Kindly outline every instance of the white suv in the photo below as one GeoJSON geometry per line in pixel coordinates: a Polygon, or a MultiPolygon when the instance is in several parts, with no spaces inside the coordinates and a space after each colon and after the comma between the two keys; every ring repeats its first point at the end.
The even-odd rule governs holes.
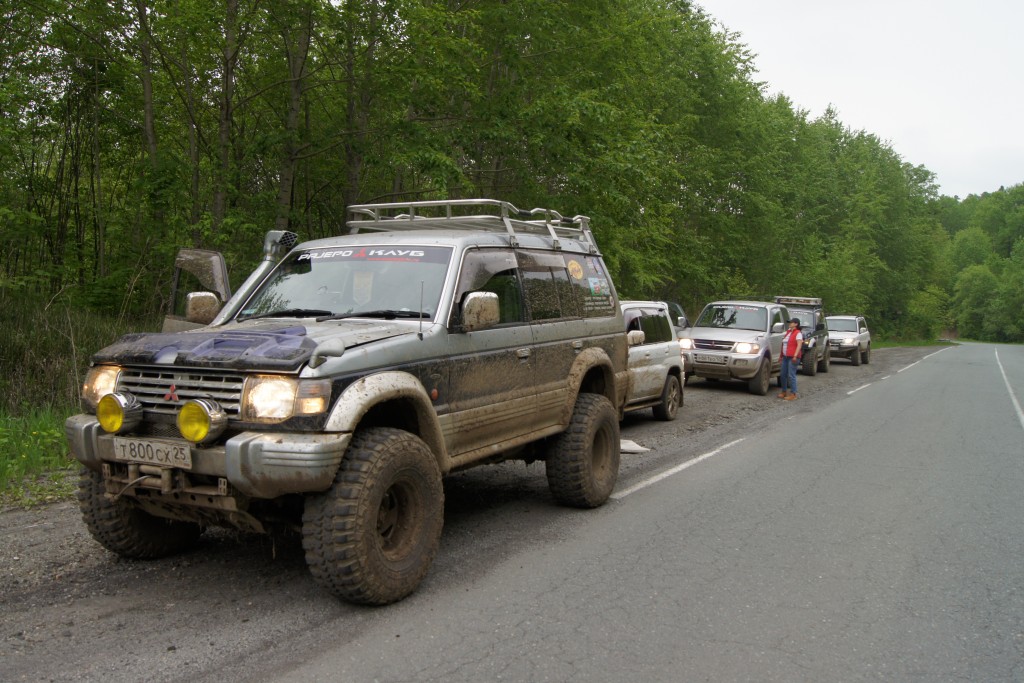
{"type": "Polygon", "coordinates": [[[849,358],[852,365],[857,366],[862,362],[866,364],[870,363],[871,343],[871,336],[865,318],[857,315],[838,315],[826,317],[829,333],[829,343],[832,357],[849,358]]]}
{"type": "Polygon", "coordinates": [[[629,347],[627,367],[628,371],[628,384],[625,411],[632,411],[652,407],[656,418],[667,421],[674,420],[683,401],[683,366],[682,355],[668,306],[665,302],[651,301],[621,301],[629,347]]]}

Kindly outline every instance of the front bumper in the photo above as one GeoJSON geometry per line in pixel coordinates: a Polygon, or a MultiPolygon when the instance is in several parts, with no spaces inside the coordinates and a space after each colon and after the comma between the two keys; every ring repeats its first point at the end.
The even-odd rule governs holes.
{"type": "Polygon", "coordinates": [[[740,354],[732,352],[713,351],[697,349],[684,352],[686,360],[684,364],[688,373],[704,378],[749,380],[756,375],[760,367],[762,356],[758,354],[740,354]]]}
{"type": "Polygon", "coordinates": [[[854,350],[858,348],[858,344],[846,345],[839,343],[835,343],[829,342],[830,355],[834,357],[848,357],[852,354],[854,350]]]}
{"type": "MultiPolygon", "coordinates": [[[[310,433],[250,432],[236,434],[220,445],[208,447],[191,446],[192,466],[186,474],[225,480],[235,491],[252,498],[269,499],[292,493],[301,493],[327,490],[331,485],[351,438],[351,433],[310,433]]],[[[72,456],[92,470],[101,471],[104,464],[123,463],[114,457],[113,436],[104,431],[93,415],[73,415],[65,423],[65,432],[72,456]]]]}

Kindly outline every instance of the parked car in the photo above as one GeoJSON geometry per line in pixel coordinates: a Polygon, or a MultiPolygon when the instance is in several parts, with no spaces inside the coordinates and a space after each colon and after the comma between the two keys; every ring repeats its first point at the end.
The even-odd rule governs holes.
{"type": "Polygon", "coordinates": [[[621,301],[621,307],[627,332],[628,352],[628,384],[625,412],[651,407],[656,418],[663,420],[674,420],[683,401],[683,365],[681,349],[673,328],[668,305],[664,302],[652,301],[621,301]]]}
{"type": "Polygon", "coordinates": [[[717,301],[706,305],[681,343],[684,349],[689,374],[712,380],[733,379],[746,381],[751,392],[760,395],[767,394],[772,377],[778,377],[781,367],[780,357],[782,340],[789,314],[785,305],[772,302],[748,301],[717,301]]]}
{"type": "Polygon", "coordinates": [[[803,345],[801,368],[803,374],[814,376],[819,371],[828,373],[830,362],[830,351],[828,327],[820,298],[807,297],[776,296],[775,301],[787,306],[790,316],[799,320],[804,340],[803,345]]]}
{"type": "Polygon", "coordinates": [[[687,357],[682,348],[681,341],[685,338],[692,322],[680,303],[668,301],[670,302],[664,302],[668,305],[671,318],[676,337],[680,342],[680,349],[684,364],[683,385],[687,382],[689,370],[687,366],[687,357]]]}
{"type": "Polygon", "coordinates": [[[870,363],[871,345],[871,336],[865,317],[857,315],[836,315],[827,317],[829,329],[829,342],[832,356],[850,359],[852,365],[857,366],[862,362],[866,364],[870,363]]]}
{"type": "Polygon", "coordinates": [[[442,476],[453,471],[507,459],[544,460],[550,492],[562,504],[590,509],[605,502],[616,483],[620,457],[619,424],[627,387],[627,334],[615,289],[585,216],[566,218],[551,210],[521,211],[507,202],[479,199],[351,206],[345,234],[298,244],[294,233],[271,230],[264,242],[264,260],[236,293],[229,297],[220,254],[192,254],[177,265],[202,264],[200,280],[220,292],[192,292],[185,299],[185,313],[161,333],[128,335],[93,355],[83,388],[83,414],[71,416],[64,425],[72,455],[83,465],[77,496],[86,528],[101,545],[126,558],[153,558],[193,547],[205,527],[221,525],[259,533],[298,529],[312,577],[327,590],[354,603],[383,604],[401,599],[420,585],[438,549],[444,510],[442,476]]]}

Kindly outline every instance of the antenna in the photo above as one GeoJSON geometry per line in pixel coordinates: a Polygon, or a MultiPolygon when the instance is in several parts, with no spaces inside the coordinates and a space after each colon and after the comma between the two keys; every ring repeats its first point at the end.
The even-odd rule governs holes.
{"type": "Polygon", "coordinates": [[[424,296],[424,282],[425,281],[421,280],[421,288],[419,309],[418,321],[419,319],[419,329],[418,336],[421,341],[423,338],[423,334],[422,327],[424,312],[423,306],[424,296]]]}

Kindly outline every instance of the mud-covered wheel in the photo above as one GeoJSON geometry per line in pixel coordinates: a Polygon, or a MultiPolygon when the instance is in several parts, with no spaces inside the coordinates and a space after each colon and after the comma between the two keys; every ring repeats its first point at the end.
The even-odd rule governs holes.
{"type": "Polygon", "coordinates": [[[767,359],[763,359],[756,375],[748,381],[748,388],[751,393],[762,396],[767,395],[770,383],[769,362],[767,359]]]}
{"type": "Polygon", "coordinates": [[[861,365],[862,357],[861,351],[859,346],[852,351],[851,357],[851,362],[853,366],[857,366],[861,365]]]}
{"type": "Polygon", "coordinates": [[[102,474],[82,467],[79,475],[78,490],[76,495],[85,525],[94,539],[107,549],[123,557],[134,559],[152,559],[172,555],[183,551],[194,545],[203,530],[198,524],[161,518],[138,509],[129,500],[122,498],[113,501],[105,496],[105,486],[102,474]]]}
{"type": "Polygon", "coordinates": [[[869,364],[870,361],[871,348],[869,344],[863,353],[862,358],[864,364],[869,364]]]}
{"type": "Polygon", "coordinates": [[[602,505],[611,494],[617,480],[620,458],[620,433],[616,410],[604,395],[583,393],[577,399],[569,427],[548,446],[546,454],[546,473],[550,491],[559,504],[582,508],[592,508],[602,505]]]}
{"type": "Polygon", "coordinates": [[[327,492],[306,497],[301,536],[307,564],[316,582],[343,600],[361,604],[382,605],[398,601],[413,592],[424,578],[437,552],[443,525],[444,495],[440,472],[435,458],[423,441],[413,434],[393,428],[372,428],[355,433],[332,486],[327,492]]]}
{"type": "Polygon", "coordinates": [[[814,355],[813,350],[809,359],[805,353],[802,362],[802,366],[804,373],[808,376],[816,376],[818,369],[818,362],[814,355]]]}
{"type": "Polygon", "coordinates": [[[818,368],[819,371],[825,373],[829,372],[830,364],[830,359],[831,353],[830,348],[826,347],[821,361],[818,368]]]}
{"type": "Polygon", "coordinates": [[[660,402],[653,407],[654,416],[659,420],[670,421],[675,419],[678,413],[679,408],[683,402],[683,392],[677,376],[669,375],[666,380],[661,397],[660,402]]]}

